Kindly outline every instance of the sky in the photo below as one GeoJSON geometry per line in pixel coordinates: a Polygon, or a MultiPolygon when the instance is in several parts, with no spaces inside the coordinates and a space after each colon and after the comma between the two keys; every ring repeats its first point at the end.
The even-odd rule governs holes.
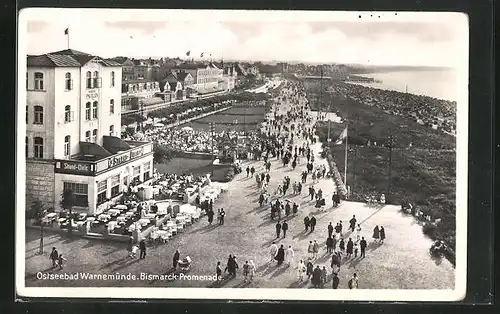
{"type": "Polygon", "coordinates": [[[108,58],[116,56],[143,57],[186,57],[186,52],[190,51],[192,57],[199,58],[203,51],[205,58],[233,60],[360,64],[375,65],[400,65],[456,67],[464,64],[468,57],[468,22],[466,16],[458,13],[336,12],[274,11],[219,11],[167,10],[25,9],[20,13],[20,52],[24,49],[27,54],[43,54],[68,48],[68,38],[64,34],[64,29],[69,28],[69,48],[108,58]]]}

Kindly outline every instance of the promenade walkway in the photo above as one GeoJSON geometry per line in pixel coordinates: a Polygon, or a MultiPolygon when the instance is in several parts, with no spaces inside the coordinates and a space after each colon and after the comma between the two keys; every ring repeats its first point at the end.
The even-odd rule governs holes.
{"type": "MultiPolygon", "coordinates": [[[[27,230],[28,236],[26,243],[26,286],[119,287],[222,287],[277,288],[306,288],[310,286],[307,282],[299,283],[296,268],[298,261],[307,257],[307,244],[316,239],[320,245],[319,258],[313,261],[314,265],[326,266],[331,276],[330,255],[326,253],[325,241],[327,236],[327,226],[330,221],[334,225],[341,220],[346,230],[350,219],[354,214],[362,228],[361,234],[369,242],[366,258],[345,260],[340,272],[340,288],[347,288],[347,282],[354,272],[358,273],[360,289],[452,289],[454,285],[454,269],[448,261],[431,259],[428,252],[432,241],[422,234],[421,227],[415,220],[399,213],[397,206],[370,207],[362,203],[344,202],[337,208],[332,208],[330,195],[335,188],[332,179],[322,179],[314,187],[321,188],[326,196],[327,204],[325,211],[318,211],[307,195],[308,184],[304,187],[301,195],[295,196],[290,194],[280,199],[288,199],[300,205],[298,216],[288,218],[289,229],[286,238],[275,239],[275,221],[271,221],[269,206],[259,207],[257,200],[259,195],[254,178],[247,178],[245,171],[235,176],[228,189],[215,204],[213,208],[224,208],[227,214],[224,226],[208,225],[206,218],[190,227],[167,244],[149,248],[145,260],[128,260],[125,245],[80,239],[69,241],[58,235],[48,235],[45,241],[47,255],[53,245],[68,259],[64,272],[119,273],[134,273],[166,274],[171,272],[172,256],[178,248],[182,257],[188,255],[194,260],[190,273],[194,275],[213,275],[218,260],[224,268],[229,254],[236,255],[240,268],[236,277],[218,284],[204,281],[164,281],[154,280],[116,281],[110,280],[42,281],[36,279],[36,271],[63,272],[50,270],[48,255],[40,256],[35,255],[39,242],[35,231],[27,230]],[[273,241],[286,247],[291,244],[296,253],[289,267],[285,264],[278,268],[274,262],[270,262],[269,247],[273,241]],[[246,260],[253,260],[258,268],[253,283],[244,283],[241,268],[246,260]],[[383,245],[371,243],[372,230],[376,225],[385,227],[387,237],[383,245]],[[303,217],[312,213],[317,219],[316,230],[312,233],[304,233],[303,217]]],[[[274,191],[285,175],[290,176],[292,183],[299,180],[300,173],[305,169],[305,159],[303,158],[294,172],[290,167],[283,167],[280,161],[272,159],[270,191],[274,191]]],[[[319,143],[312,146],[317,164],[327,162],[320,157],[321,147],[319,143]]],[[[259,174],[263,169],[263,162],[247,161],[242,166],[254,166],[259,174]]],[[[285,111],[289,104],[284,104],[280,110],[285,111]]],[[[350,234],[345,232],[344,237],[348,238],[350,234]]]]}

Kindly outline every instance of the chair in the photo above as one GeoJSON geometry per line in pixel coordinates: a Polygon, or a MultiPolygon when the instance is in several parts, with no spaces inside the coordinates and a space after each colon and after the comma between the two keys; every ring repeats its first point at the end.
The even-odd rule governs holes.
{"type": "Polygon", "coordinates": [[[184,227],[183,224],[178,224],[177,227],[177,232],[179,233],[184,231],[184,227]]]}

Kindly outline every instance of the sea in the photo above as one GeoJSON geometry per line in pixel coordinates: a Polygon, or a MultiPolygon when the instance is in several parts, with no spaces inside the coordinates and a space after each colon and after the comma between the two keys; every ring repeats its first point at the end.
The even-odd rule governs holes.
{"type": "Polygon", "coordinates": [[[373,78],[380,83],[368,83],[348,82],[351,83],[376,88],[396,91],[428,96],[451,101],[457,101],[459,84],[457,71],[453,69],[440,69],[436,70],[425,70],[405,71],[383,72],[364,74],[358,74],[361,76],[373,78]]]}

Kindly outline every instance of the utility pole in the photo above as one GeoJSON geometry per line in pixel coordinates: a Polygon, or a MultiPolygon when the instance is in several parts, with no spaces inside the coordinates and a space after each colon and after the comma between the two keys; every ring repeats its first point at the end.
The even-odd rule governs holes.
{"type": "Polygon", "coordinates": [[[141,120],[141,132],[144,133],[144,127],[143,123],[144,117],[144,104],[142,99],[140,100],[140,104],[141,120]]]}
{"type": "Polygon", "coordinates": [[[388,143],[389,153],[389,161],[388,178],[388,182],[387,191],[386,200],[389,200],[391,190],[392,170],[392,151],[395,146],[396,139],[395,136],[392,135],[392,132],[390,128],[389,133],[388,143]]]}
{"type": "Polygon", "coordinates": [[[320,90],[319,101],[320,99],[318,106],[318,119],[320,119],[321,115],[321,110],[323,95],[323,67],[321,64],[320,71],[320,90]]]}
{"type": "MultiPolygon", "coordinates": [[[[329,118],[328,121],[328,133],[327,142],[330,142],[331,141],[330,137],[331,131],[331,122],[329,118]]],[[[331,109],[331,104],[329,104],[329,108],[328,110],[330,113],[331,109]]]]}
{"type": "Polygon", "coordinates": [[[356,145],[353,146],[354,150],[354,159],[353,172],[353,176],[352,185],[351,194],[352,194],[355,188],[356,170],[357,157],[358,151],[358,146],[356,145]]]}
{"type": "Polygon", "coordinates": [[[212,156],[211,161],[212,159],[211,175],[213,178],[214,170],[214,139],[215,127],[215,123],[211,122],[210,122],[211,140],[211,154],[212,156]]]}

